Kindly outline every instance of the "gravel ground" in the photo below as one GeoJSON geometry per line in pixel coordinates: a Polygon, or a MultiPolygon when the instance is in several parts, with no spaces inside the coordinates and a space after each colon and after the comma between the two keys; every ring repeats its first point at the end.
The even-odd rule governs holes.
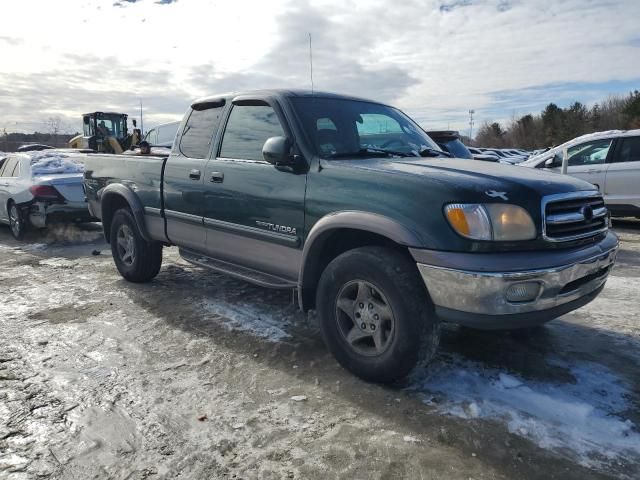
{"type": "Polygon", "coordinates": [[[146,285],[129,284],[119,277],[97,226],[57,228],[43,234],[31,233],[23,243],[14,242],[5,226],[0,228],[0,478],[125,479],[157,478],[442,479],[543,479],[640,478],[640,222],[622,220],[614,225],[623,242],[619,261],[602,295],[589,305],[528,333],[490,333],[446,326],[438,358],[419,378],[393,388],[367,384],[340,369],[321,343],[315,318],[297,313],[290,293],[259,288],[193,267],[180,259],[175,249],[165,249],[165,265],[156,280],[146,285]]]}

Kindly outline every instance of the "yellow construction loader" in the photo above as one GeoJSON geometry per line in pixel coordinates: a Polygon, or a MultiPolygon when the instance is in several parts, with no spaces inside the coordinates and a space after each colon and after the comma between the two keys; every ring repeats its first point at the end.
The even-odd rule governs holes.
{"type": "Polygon", "coordinates": [[[100,152],[120,154],[136,145],[138,145],[141,139],[141,130],[136,127],[136,120],[132,118],[133,128],[130,134],[127,129],[127,114],[108,112],[91,112],[83,115],[83,134],[76,136],[69,141],[69,147],[74,148],[91,149],[100,152]]]}

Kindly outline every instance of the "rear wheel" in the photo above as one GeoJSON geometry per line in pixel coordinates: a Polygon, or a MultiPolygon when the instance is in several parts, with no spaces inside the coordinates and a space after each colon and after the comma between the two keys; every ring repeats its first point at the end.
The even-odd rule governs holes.
{"type": "Polygon", "coordinates": [[[21,209],[14,203],[16,202],[11,201],[8,206],[9,222],[10,229],[13,236],[16,240],[20,240],[24,237],[24,233],[26,229],[26,222],[23,215],[21,209]]]}
{"type": "Polygon", "coordinates": [[[153,279],[160,270],[162,262],[162,245],[158,242],[147,242],[141,235],[131,212],[127,209],[120,209],[115,214],[112,221],[110,233],[110,240],[113,258],[119,272],[128,281],[139,283],[147,282],[153,279]]]}
{"type": "Polygon", "coordinates": [[[322,335],[329,349],[342,366],[365,380],[380,382],[392,382],[406,377],[432,359],[439,343],[439,325],[423,284],[413,263],[398,251],[380,247],[364,247],[345,252],[330,263],[322,274],[317,291],[317,303],[322,335]]]}

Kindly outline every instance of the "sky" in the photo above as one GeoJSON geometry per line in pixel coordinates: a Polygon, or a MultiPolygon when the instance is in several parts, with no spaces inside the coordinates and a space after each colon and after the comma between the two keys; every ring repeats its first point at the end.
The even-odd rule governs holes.
{"type": "Polygon", "coordinates": [[[550,101],[565,106],[578,100],[590,105],[611,95],[640,89],[640,0],[189,0],[3,0],[0,18],[0,131],[47,131],[47,119],[60,117],[63,130],[81,131],[81,114],[90,111],[119,111],[137,117],[142,100],[145,127],[180,119],[194,98],[226,92],[262,88],[310,88],[309,33],[312,40],[314,89],[358,95],[398,106],[428,129],[451,128],[469,134],[469,109],[475,110],[475,129],[484,121],[509,121],[512,117],[540,111],[550,101]]]}

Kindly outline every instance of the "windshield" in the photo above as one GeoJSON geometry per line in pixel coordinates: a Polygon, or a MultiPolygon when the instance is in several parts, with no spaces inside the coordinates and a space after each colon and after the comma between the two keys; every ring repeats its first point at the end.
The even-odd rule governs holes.
{"type": "Polygon", "coordinates": [[[98,133],[102,136],[113,136],[117,138],[124,138],[126,135],[126,121],[123,116],[116,115],[100,114],[97,118],[97,123],[98,133]]]}
{"type": "Polygon", "coordinates": [[[316,154],[324,158],[353,158],[383,154],[402,156],[421,156],[421,152],[432,151],[440,152],[440,148],[431,140],[423,130],[408,117],[398,110],[390,107],[365,101],[313,97],[291,98],[295,111],[301,120],[310,145],[314,149],[316,154]]]}

